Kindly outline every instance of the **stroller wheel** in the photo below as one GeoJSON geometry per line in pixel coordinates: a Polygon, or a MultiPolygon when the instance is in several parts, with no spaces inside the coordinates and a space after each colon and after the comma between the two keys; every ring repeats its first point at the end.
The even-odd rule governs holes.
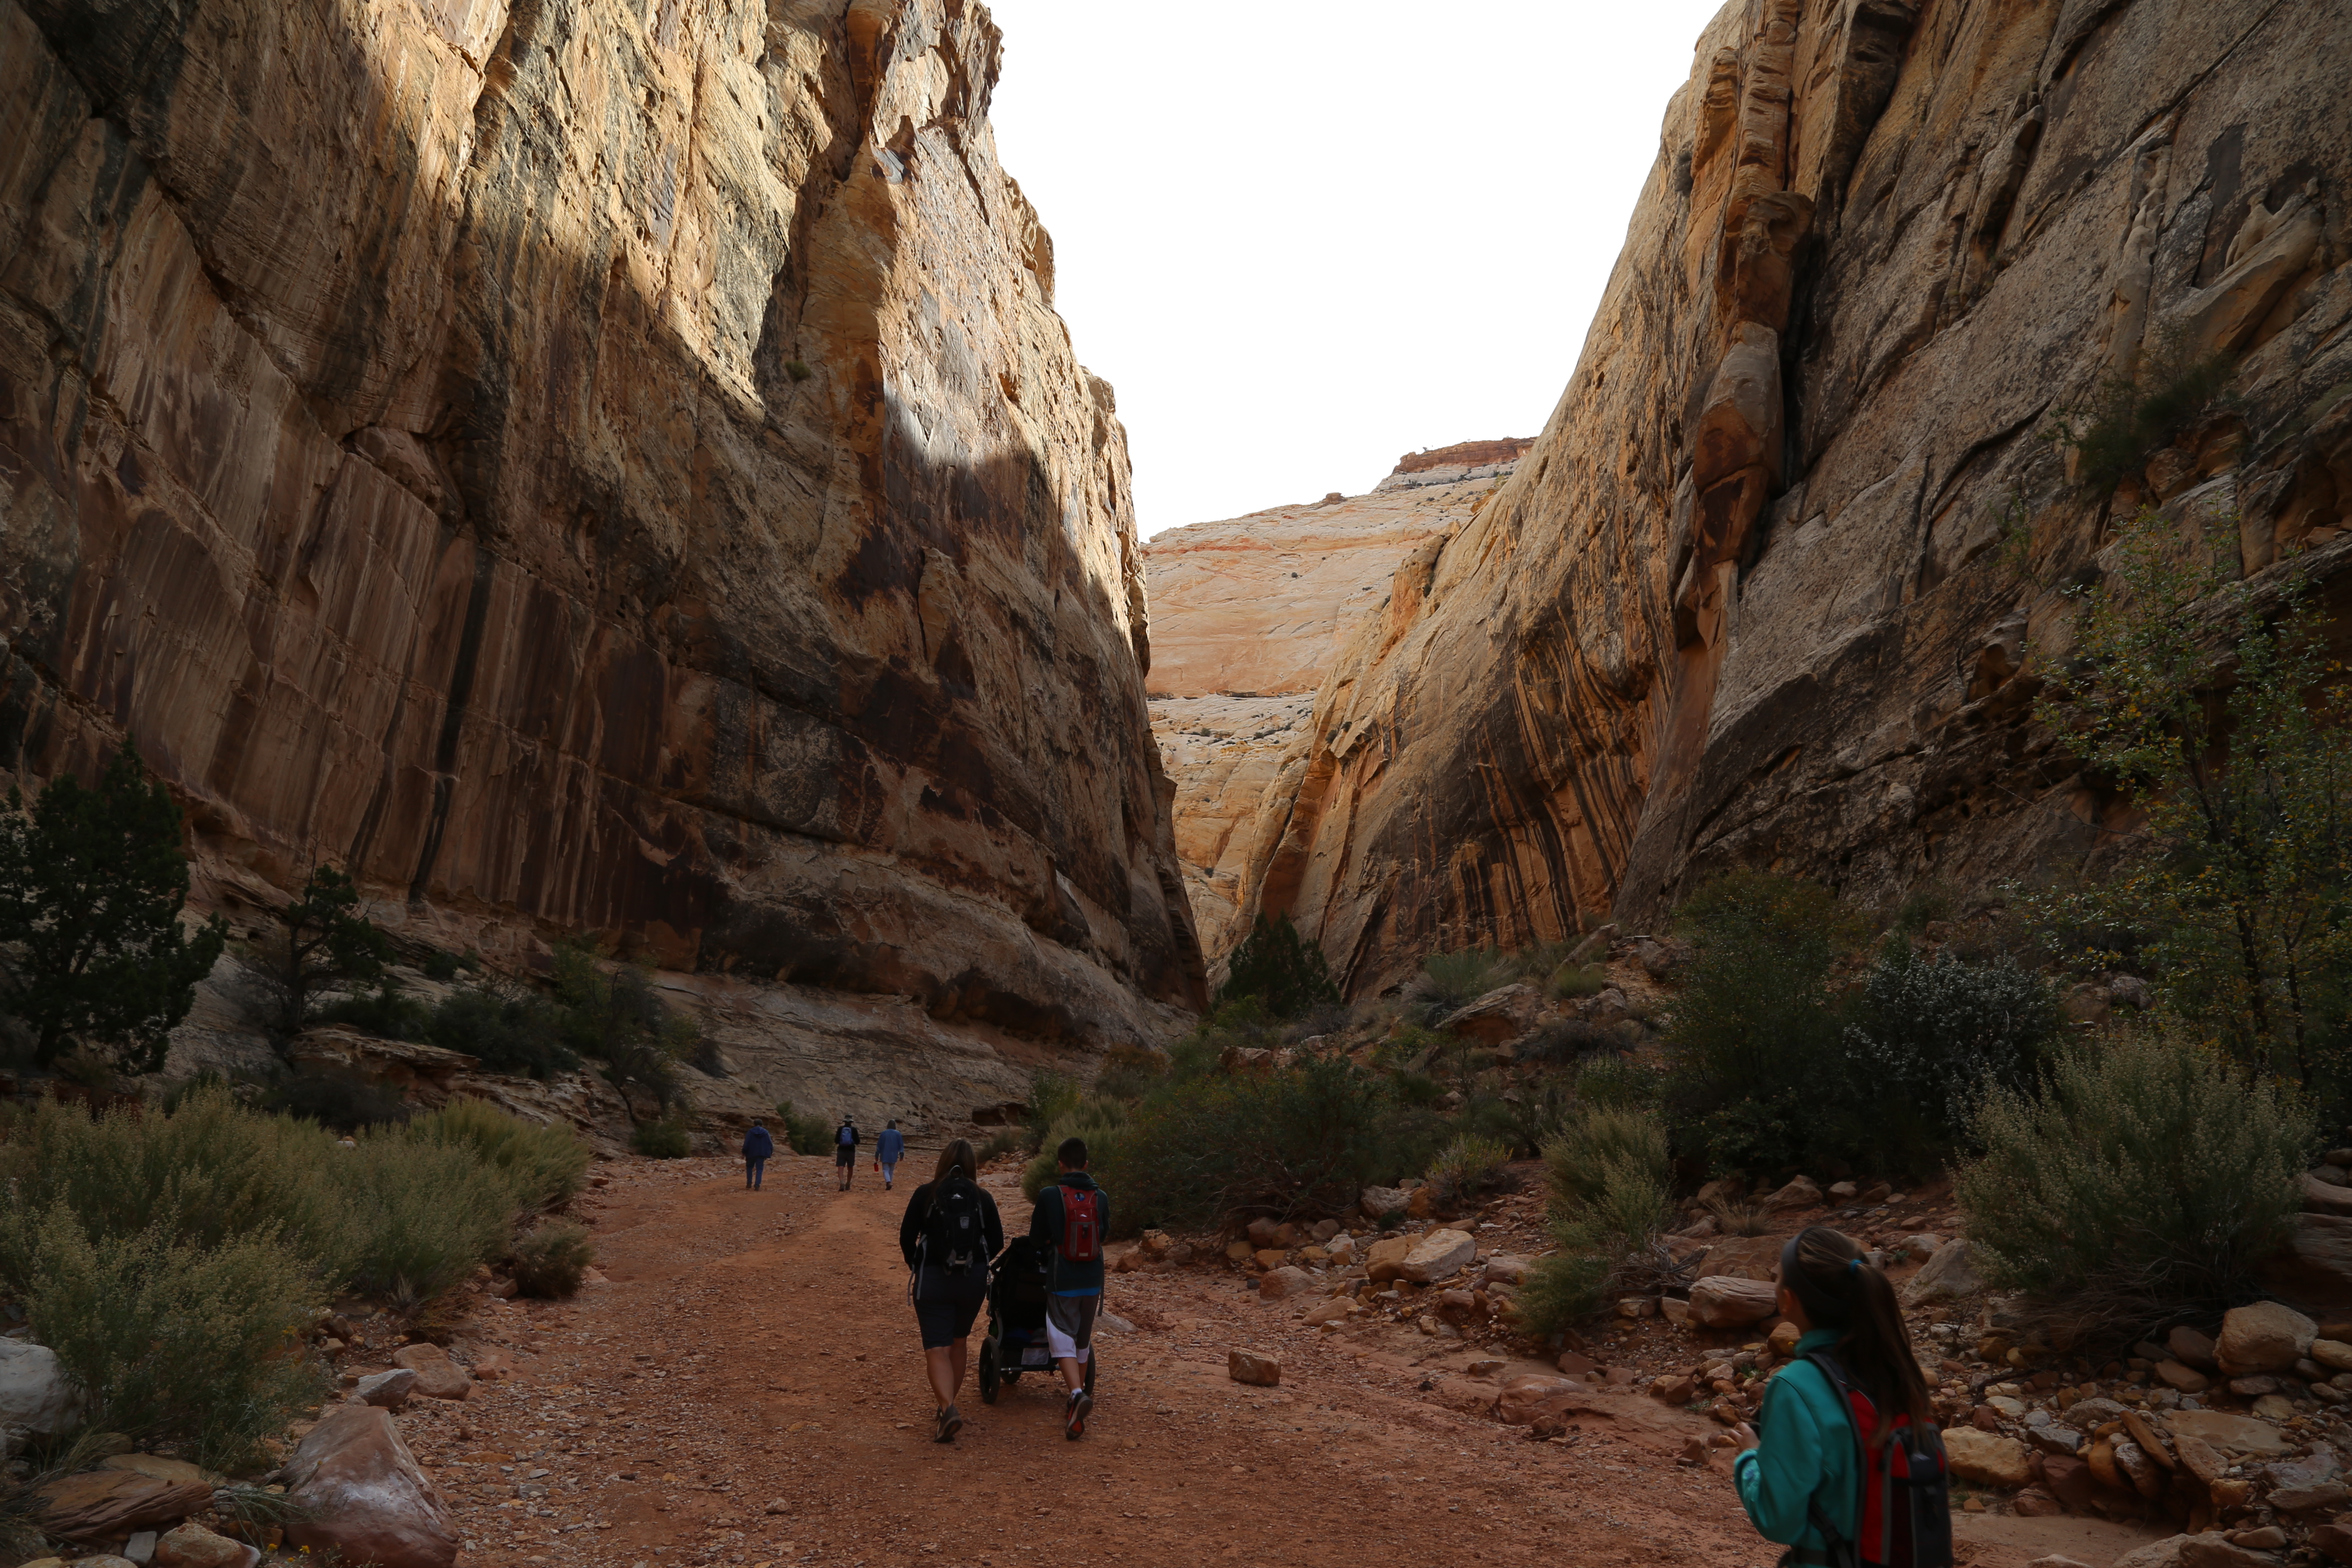
{"type": "Polygon", "coordinates": [[[992,1405],[997,1400],[1000,1384],[995,1344],[992,1342],[984,1340],[979,1357],[979,1383],[983,1403],[992,1405]]]}

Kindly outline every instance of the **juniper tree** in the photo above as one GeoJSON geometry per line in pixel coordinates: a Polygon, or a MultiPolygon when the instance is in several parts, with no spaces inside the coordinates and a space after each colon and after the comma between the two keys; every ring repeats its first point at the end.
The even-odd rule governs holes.
{"type": "Polygon", "coordinates": [[[68,773],[50,780],[29,807],[12,787],[0,831],[0,1005],[31,1033],[35,1060],[45,1065],[79,1045],[104,1050],[130,1071],[159,1069],[168,1048],[168,1034],[191,1008],[194,985],[215,963],[227,933],[216,916],[190,935],[181,922],[190,877],[182,840],[182,813],[163,784],[148,775],[133,746],[119,748],[93,790],[68,773]]]}

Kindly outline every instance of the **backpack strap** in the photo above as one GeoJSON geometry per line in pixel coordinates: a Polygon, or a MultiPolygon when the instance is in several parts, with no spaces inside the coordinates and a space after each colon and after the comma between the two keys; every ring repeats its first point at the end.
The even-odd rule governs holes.
{"type": "MultiPolygon", "coordinates": [[[[1860,1490],[1869,1486],[1870,1474],[1866,1442],[1853,1412],[1853,1388],[1843,1369],[1827,1352],[1818,1350],[1807,1352],[1804,1359],[1818,1369],[1828,1381],[1840,1409],[1855,1439],[1857,1467],[1857,1514],[1862,1514],[1860,1490]]],[[[1809,1495],[1807,1508],[1815,1527],[1831,1544],[1832,1554],[1842,1554],[1843,1568],[1852,1568],[1861,1561],[1860,1541],[1847,1541],[1829,1524],[1815,1498],[1809,1495]]],[[[1882,1505],[1881,1518],[1883,1527],[1887,1516],[1882,1505]]],[[[1884,1560],[1884,1542],[1880,1559],[1884,1560]]]]}

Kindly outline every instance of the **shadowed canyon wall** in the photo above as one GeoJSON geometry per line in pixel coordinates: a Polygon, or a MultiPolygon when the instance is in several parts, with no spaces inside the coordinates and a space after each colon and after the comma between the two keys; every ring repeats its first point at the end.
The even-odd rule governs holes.
{"type": "Polygon", "coordinates": [[[1243,889],[1243,855],[1269,801],[1286,805],[1296,784],[1284,783],[1284,763],[1300,750],[1317,690],[1365,606],[1377,601],[1401,560],[1470,514],[1508,473],[1529,441],[1507,439],[1465,444],[1408,455],[1373,491],[1162,531],[1145,544],[1143,553],[1153,607],[1153,666],[1149,684],[1153,724],[1174,789],[1175,842],[1204,955],[1213,969],[1247,931],[1233,924],[1243,889]]]}
{"type": "Polygon", "coordinates": [[[1580,361],[1542,436],[1492,500],[1398,571],[1384,602],[1357,622],[1282,773],[1296,781],[1241,851],[1241,922],[1261,910],[1292,912],[1357,994],[1394,984],[1430,949],[1554,939],[1607,913],[1646,921],[1711,869],[1748,863],[1807,873],[1873,900],[1934,876],[1977,886],[2096,854],[2112,802],[2031,719],[2032,656],[2063,657],[2071,619],[2063,586],[2095,579],[2114,521],[2144,503],[2229,530],[2246,574],[2273,572],[2282,549],[2305,544],[2323,576],[2335,571],[2352,497],[2352,41],[2336,0],[1731,0],[1701,37],[1580,361]],[[2105,497],[2042,433],[2117,375],[2160,382],[2170,366],[2215,353],[2233,363],[2231,393],[2105,497]]]}
{"type": "Polygon", "coordinates": [[[512,952],[561,931],[597,931],[671,967],[913,1000],[930,1017],[1073,1042],[1150,1037],[1201,997],[1201,974],[1142,690],[1150,654],[1124,436],[1108,387],[1081,368],[1053,304],[1052,243],[996,157],[986,115],[1001,40],[971,0],[0,0],[0,750],[24,777],[90,767],[126,735],[190,806],[200,899],[235,911],[274,903],[320,860],[351,866],[380,918],[423,940],[512,952]]]}

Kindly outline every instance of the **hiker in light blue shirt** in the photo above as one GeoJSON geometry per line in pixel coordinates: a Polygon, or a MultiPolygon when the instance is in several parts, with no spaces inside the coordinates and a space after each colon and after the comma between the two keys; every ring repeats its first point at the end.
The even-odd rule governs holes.
{"type": "Polygon", "coordinates": [[[886,1191],[890,1191],[896,1164],[903,1158],[905,1145],[902,1134],[898,1131],[895,1120],[890,1120],[877,1138],[876,1147],[877,1167],[885,1181],[886,1191]]]}

